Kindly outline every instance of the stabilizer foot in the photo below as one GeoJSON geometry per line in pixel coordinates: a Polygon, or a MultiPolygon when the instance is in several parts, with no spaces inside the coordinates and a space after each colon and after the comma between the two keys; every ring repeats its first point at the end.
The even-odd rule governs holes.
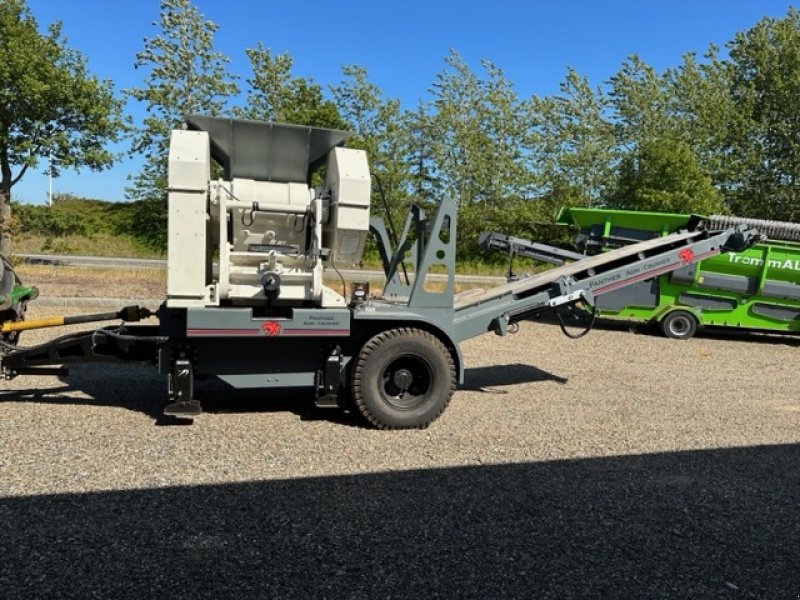
{"type": "Polygon", "coordinates": [[[167,404],[164,409],[164,415],[167,416],[181,418],[193,418],[203,413],[200,402],[196,400],[186,400],[184,401],[178,401],[167,404]]]}
{"type": "Polygon", "coordinates": [[[169,390],[172,401],[165,406],[164,411],[165,416],[183,419],[191,419],[201,414],[202,410],[200,402],[193,398],[193,367],[191,361],[183,357],[175,361],[170,378],[169,390]]]}

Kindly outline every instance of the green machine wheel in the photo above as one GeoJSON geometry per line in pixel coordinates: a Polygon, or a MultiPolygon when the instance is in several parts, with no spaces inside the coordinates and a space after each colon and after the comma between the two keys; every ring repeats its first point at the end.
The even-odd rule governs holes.
{"type": "Polygon", "coordinates": [[[675,339],[688,339],[694,336],[698,327],[698,320],[692,313],[682,310],[675,310],[667,314],[660,322],[660,327],[663,334],[667,337],[675,339]]]}

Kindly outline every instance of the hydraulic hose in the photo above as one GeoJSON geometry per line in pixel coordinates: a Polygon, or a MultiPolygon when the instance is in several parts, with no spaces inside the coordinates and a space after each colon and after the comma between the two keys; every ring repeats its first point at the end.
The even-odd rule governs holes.
{"type": "MultiPolygon", "coordinates": [[[[578,339],[588,334],[595,324],[597,313],[596,302],[591,305],[591,310],[588,322],[584,329],[576,334],[571,333],[567,330],[566,325],[561,314],[556,311],[556,315],[559,322],[560,328],[564,335],[571,339],[578,339]]],[[[575,310],[573,305],[569,305],[569,310],[576,316],[575,310]]]]}

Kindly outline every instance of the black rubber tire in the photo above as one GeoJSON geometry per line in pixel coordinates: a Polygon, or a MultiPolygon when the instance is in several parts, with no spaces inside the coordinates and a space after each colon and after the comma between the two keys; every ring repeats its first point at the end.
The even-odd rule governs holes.
{"type": "Polygon", "coordinates": [[[380,429],[394,429],[425,428],[440,416],[449,403],[456,386],[455,366],[451,353],[440,340],[429,332],[413,328],[396,328],[379,333],[366,342],[356,359],[352,375],[351,387],[355,404],[362,415],[374,426],[380,429]]]}
{"type": "Polygon", "coordinates": [[[693,314],[687,311],[680,310],[676,310],[669,313],[661,320],[660,325],[661,330],[664,335],[669,338],[686,340],[694,336],[698,328],[698,320],[693,314]]]}
{"type": "MultiPolygon", "coordinates": [[[[25,320],[25,314],[27,307],[27,302],[22,302],[17,305],[16,310],[11,309],[4,311],[0,311],[0,323],[7,322],[19,322],[25,320]]],[[[0,333],[0,340],[5,344],[13,346],[17,346],[22,332],[20,331],[5,333],[0,333]]],[[[6,345],[0,348],[0,353],[7,354],[10,350],[6,345]]]]}

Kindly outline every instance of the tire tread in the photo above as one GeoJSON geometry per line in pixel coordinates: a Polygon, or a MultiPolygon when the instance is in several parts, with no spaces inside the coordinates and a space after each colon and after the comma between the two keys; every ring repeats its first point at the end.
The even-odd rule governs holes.
{"type": "Polygon", "coordinates": [[[383,331],[377,334],[367,341],[359,353],[354,367],[352,383],[353,399],[360,412],[367,421],[376,428],[383,430],[412,429],[425,429],[441,415],[447,407],[456,389],[455,365],[452,354],[439,338],[427,331],[421,329],[409,327],[401,327],[383,331]],[[411,426],[399,426],[386,423],[371,411],[364,399],[363,372],[366,363],[373,353],[390,340],[404,336],[421,338],[435,347],[437,347],[446,358],[450,375],[447,397],[437,412],[426,422],[411,426]]]}

